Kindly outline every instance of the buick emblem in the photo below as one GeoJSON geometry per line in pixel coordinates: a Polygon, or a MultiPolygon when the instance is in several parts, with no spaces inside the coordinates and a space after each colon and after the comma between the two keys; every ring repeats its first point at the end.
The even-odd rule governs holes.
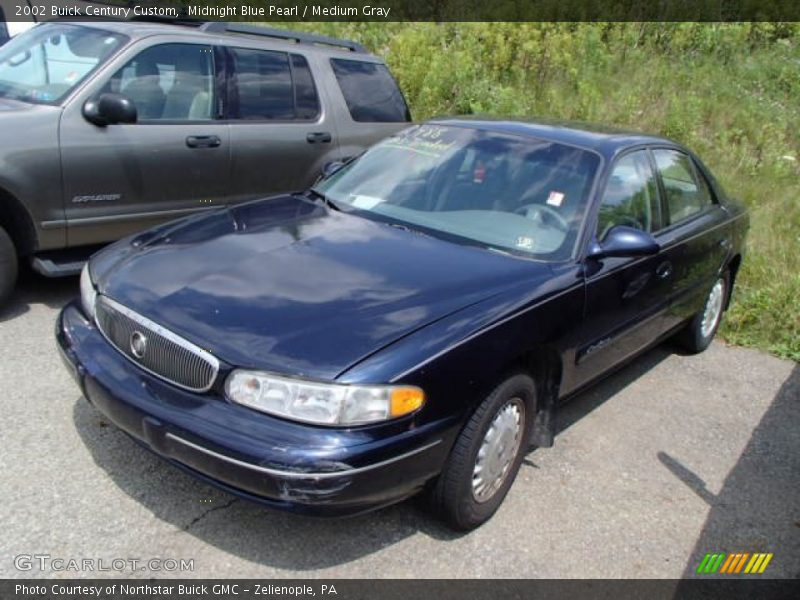
{"type": "Polygon", "coordinates": [[[137,359],[141,359],[144,357],[147,347],[147,339],[145,335],[138,331],[134,331],[131,335],[130,340],[130,348],[132,353],[137,359]]]}

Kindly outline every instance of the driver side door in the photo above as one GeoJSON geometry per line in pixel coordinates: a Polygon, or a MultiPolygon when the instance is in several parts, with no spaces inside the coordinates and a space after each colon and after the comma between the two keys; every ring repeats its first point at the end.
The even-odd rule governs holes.
{"type": "Polygon", "coordinates": [[[65,212],[70,246],[104,243],[178,217],[224,204],[229,185],[229,125],[219,119],[218,63],[213,46],[191,43],[162,43],[143,48],[120,60],[111,77],[98,78],[84,97],[67,106],[60,127],[65,212]],[[81,115],[84,101],[107,92],[121,94],[132,100],[137,109],[138,121],[132,124],[114,124],[102,127],[90,123],[81,115]]]}
{"type": "MultiPolygon", "coordinates": [[[[652,257],[587,259],[585,265],[586,299],[584,322],[580,330],[575,359],[576,387],[589,382],[649,344],[661,334],[668,302],[673,268],[661,251],[652,257]]],[[[662,219],[655,167],[648,149],[644,148],[627,153],[615,160],[598,208],[596,238],[601,242],[612,227],[622,225],[639,229],[655,234],[661,227],[662,219]]]]}

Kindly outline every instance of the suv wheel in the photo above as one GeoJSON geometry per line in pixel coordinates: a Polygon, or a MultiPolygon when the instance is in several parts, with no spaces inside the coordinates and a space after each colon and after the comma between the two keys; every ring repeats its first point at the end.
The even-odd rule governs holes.
{"type": "Polygon", "coordinates": [[[9,298],[14,288],[17,279],[18,269],[18,259],[15,247],[10,237],[4,229],[0,226],[0,306],[2,306],[9,298]]]}
{"type": "Polygon", "coordinates": [[[450,456],[433,490],[433,501],[437,510],[452,527],[459,530],[469,530],[479,526],[490,518],[500,506],[515,478],[526,451],[536,405],[536,390],[534,382],[528,375],[520,373],[510,377],[496,387],[479,406],[457,439],[450,456]]]}

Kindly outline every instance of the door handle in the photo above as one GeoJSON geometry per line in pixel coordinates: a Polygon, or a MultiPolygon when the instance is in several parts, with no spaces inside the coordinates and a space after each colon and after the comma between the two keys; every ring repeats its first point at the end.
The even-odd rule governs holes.
{"type": "Polygon", "coordinates": [[[328,132],[312,132],[307,134],[306,138],[308,143],[330,143],[332,140],[332,135],[328,132]]]}
{"type": "Polygon", "coordinates": [[[666,279],[672,275],[673,271],[673,267],[671,261],[664,261],[658,265],[655,272],[658,277],[662,279],[666,279]]]}
{"type": "Polygon", "coordinates": [[[186,145],[190,148],[213,148],[221,146],[221,139],[215,135],[208,135],[206,136],[190,136],[186,138],[186,145]]]}

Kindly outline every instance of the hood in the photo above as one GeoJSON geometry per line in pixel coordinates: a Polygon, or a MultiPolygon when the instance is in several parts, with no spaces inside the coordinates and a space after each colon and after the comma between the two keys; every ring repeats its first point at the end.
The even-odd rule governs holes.
{"type": "Polygon", "coordinates": [[[59,108],[49,105],[42,105],[29,103],[2,97],[0,97],[0,118],[5,117],[18,116],[21,114],[33,112],[55,111],[59,111],[59,108]]]}
{"type": "Polygon", "coordinates": [[[297,197],[281,197],[207,214],[153,230],[131,241],[116,244],[92,259],[92,273],[101,292],[212,352],[231,365],[330,380],[359,361],[413,331],[529,278],[536,279],[548,266],[438,239],[351,214],[336,212],[297,197]]]}

